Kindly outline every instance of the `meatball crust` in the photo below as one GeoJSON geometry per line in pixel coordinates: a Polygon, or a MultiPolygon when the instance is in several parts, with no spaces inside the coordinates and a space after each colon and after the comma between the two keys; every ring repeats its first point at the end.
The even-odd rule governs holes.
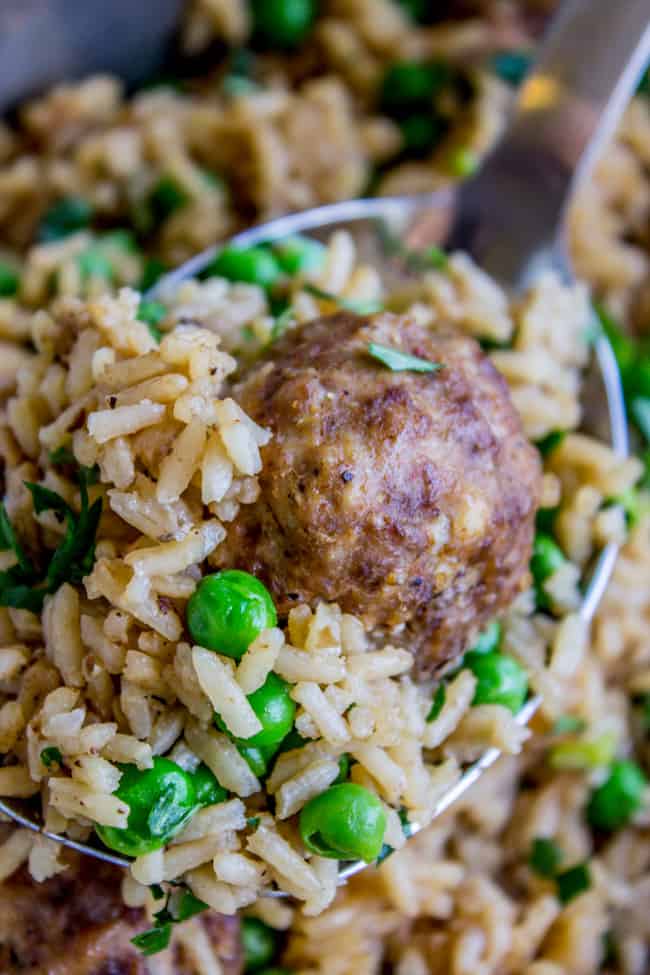
{"type": "Polygon", "coordinates": [[[235,395],[249,415],[274,433],[263,453],[259,500],[243,508],[223,547],[224,563],[249,570],[268,584],[281,615],[298,602],[337,601],[344,611],[359,615],[369,627],[383,627],[415,654],[420,675],[430,674],[463,651],[477,630],[510,602],[526,581],[540,487],[540,457],[524,436],[506,384],[474,340],[456,334],[432,333],[409,317],[383,312],[367,318],[343,312],[311,322],[274,346],[272,359],[257,365],[241,383],[235,395]],[[441,364],[437,372],[391,371],[368,354],[371,341],[441,364]]]}

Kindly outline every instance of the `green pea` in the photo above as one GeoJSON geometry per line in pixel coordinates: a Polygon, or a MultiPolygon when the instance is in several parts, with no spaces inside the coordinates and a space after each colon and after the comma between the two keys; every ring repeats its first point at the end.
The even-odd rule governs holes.
{"type": "Polygon", "coordinates": [[[49,208],[44,215],[41,221],[38,232],[38,240],[45,243],[59,240],[89,226],[93,216],[93,206],[82,197],[70,196],[60,200],[49,208]]]}
{"type": "Polygon", "coordinates": [[[324,792],[310,800],[301,810],[299,822],[300,833],[304,844],[310,851],[324,857],[339,859],[361,859],[367,862],[374,860],[381,852],[386,825],[386,815],[380,800],[370,791],[352,782],[332,786],[324,792]]]}
{"type": "Polygon", "coordinates": [[[282,270],[291,276],[320,268],[324,262],[326,251],[325,247],[319,242],[300,235],[296,235],[273,244],[272,249],[282,270]]]}
{"type": "Polygon", "coordinates": [[[547,534],[539,532],[535,537],[533,547],[533,553],[530,565],[535,587],[538,609],[548,609],[550,604],[549,599],[544,589],[544,584],[566,561],[564,554],[555,541],[547,534]]]}
{"type": "Polygon", "coordinates": [[[214,805],[222,802],[226,800],[228,796],[227,791],[221,786],[216,777],[208,767],[202,762],[191,776],[195,791],[197,803],[202,806],[214,805]]]}
{"type": "Polygon", "coordinates": [[[196,791],[191,776],[172,761],[161,757],[155,757],[151,769],[140,770],[130,764],[122,767],[123,774],[118,787],[114,794],[130,807],[127,828],[96,826],[96,833],[106,846],[118,852],[131,856],[138,856],[161,848],[183,828],[197,809],[196,791]]]}
{"type": "Polygon", "coordinates": [[[281,274],[281,269],[277,260],[270,251],[262,247],[239,248],[233,247],[224,247],[203,272],[202,277],[218,276],[233,281],[247,282],[265,288],[271,287],[281,274]]]}
{"type": "Polygon", "coordinates": [[[466,653],[464,664],[477,677],[477,684],[472,705],[491,704],[504,706],[514,713],[518,712],[526,699],[528,688],[528,681],[526,673],[515,659],[507,655],[492,651],[488,653],[466,653]]]}
{"type": "Polygon", "coordinates": [[[498,620],[493,620],[488,625],[479,635],[473,646],[471,648],[470,652],[478,654],[483,654],[498,651],[500,645],[502,634],[502,626],[498,620]]]}
{"type": "Polygon", "coordinates": [[[295,47],[301,43],[309,32],[315,20],[317,12],[317,0],[252,0],[252,7],[254,34],[259,41],[266,46],[284,49],[295,47]]]}
{"type": "Polygon", "coordinates": [[[445,63],[440,61],[421,62],[415,61],[399,61],[389,66],[384,76],[379,96],[381,108],[389,115],[397,117],[406,117],[414,114],[431,112],[432,100],[451,79],[450,67],[445,63]]]}
{"type": "Polygon", "coordinates": [[[276,952],[278,939],[276,932],[257,918],[251,917],[243,917],[241,924],[241,941],[244,958],[244,972],[249,973],[257,970],[272,960],[276,952]]]}
{"type": "MultiPolygon", "coordinates": [[[[272,671],[267,677],[263,685],[246,698],[262,725],[262,730],[248,739],[234,739],[239,746],[261,748],[265,754],[270,749],[276,750],[293,726],[296,706],[290,695],[290,685],[272,671]]],[[[219,715],[215,713],[215,722],[221,730],[226,730],[219,715]]]]}
{"type": "Polygon", "coordinates": [[[295,726],[284,738],[278,751],[280,752],[284,752],[297,749],[303,747],[309,740],[300,735],[295,726]]]}
{"type": "Polygon", "coordinates": [[[187,608],[187,623],[193,641],[201,646],[227,656],[239,659],[262,630],[275,626],[277,622],[277,616],[273,602],[267,588],[257,579],[248,573],[238,570],[226,570],[204,577],[189,601],[187,608]]]}
{"type": "Polygon", "coordinates": [[[403,139],[403,149],[406,154],[417,157],[428,155],[441,140],[447,129],[447,123],[437,115],[418,114],[410,116],[399,123],[403,139]]]}
{"type": "MultiPolygon", "coordinates": [[[[259,779],[263,779],[267,775],[269,761],[276,752],[277,748],[266,749],[255,746],[246,745],[239,742],[237,745],[238,750],[249,766],[254,775],[259,779]]],[[[218,718],[218,727],[225,731],[224,727],[218,718]]]]}
{"type": "Polygon", "coordinates": [[[19,290],[20,279],[16,270],[6,262],[0,261],[0,298],[5,297],[13,297],[19,290]]]}
{"type": "Polygon", "coordinates": [[[633,760],[619,760],[612,763],[607,779],[592,792],[586,811],[587,819],[591,826],[604,831],[615,831],[626,825],[642,804],[644,792],[648,783],[642,770],[633,760]]]}

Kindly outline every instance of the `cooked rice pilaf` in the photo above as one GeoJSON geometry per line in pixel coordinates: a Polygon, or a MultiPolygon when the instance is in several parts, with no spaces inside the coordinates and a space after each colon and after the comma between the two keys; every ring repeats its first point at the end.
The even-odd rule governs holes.
{"type": "MultiPolygon", "coordinates": [[[[427,722],[435,687],[411,682],[409,654],[377,641],[335,606],[296,607],[285,624],[262,633],[239,665],[191,646],[183,623],[185,604],[241,506],[255,501],[264,432],[232,400],[227,378],[268,344],[276,321],[262,288],[215,278],[186,283],[167,304],[160,345],[138,316],[145,257],[129,240],[102,228],[128,222],[162,174],[174,177],[186,201],[155,232],[153,250],[170,265],[233,231],[244,220],[361,193],[371,165],[392,156],[397,136],[393,121],[372,110],[371,95],[386,64],[397,57],[448,53],[461,60],[494,46],[490,27],[473,20],[453,29],[415,29],[387,2],[336,4],[317,29],[323,67],[318,76],[297,82],[271,57],[259,89],[238,97],[155,89],[125,103],[114,80],[96,79],[55,91],[24,110],[22,136],[3,128],[0,221],[8,258],[20,271],[20,294],[0,300],[3,387],[8,396],[0,445],[5,463],[6,509],[28,550],[55,549],[66,529],[53,510],[35,515],[25,481],[41,483],[81,511],[76,465],[100,468],[87,503],[103,498],[94,565],[82,584],[64,584],[46,600],[42,620],[23,610],[2,608],[0,750],[9,757],[0,774],[0,795],[39,798],[47,828],[86,840],[94,823],[123,826],[128,812],[114,795],[123,762],[145,769],[162,753],[189,768],[205,761],[231,795],[228,801],[201,810],[167,848],[136,859],[123,885],[126,902],[158,910],[145,886],[182,877],[196,896],[223,913],[245,909],[288,935],[282,962],[298,973],[373,975],[385,966],[401,975],[442,972],[556,975],[604,970],[643,975],[650,959],[646,904],[650,858],[646,814],[608,838],[594,837],[582,810],[612,757],[634,753],[648,767],[647,738],[635,701],[650,692],[650,517],[641,511],[590,636],[577,618],[580,575],[597,547],[628,534],[622,498],[642,473],[638,461],[620,462],[608,449],[579,433],[582,371],[588,360],[589,295],[583,286],[567,289],[549,277],[515,305],[460,254],[400,294],[385,295],[374,269],[357,266],[354,248],[344,235],[330,241],[325,267],[309,275],[312,283],[337,296],[410,311],[433,329],[443,324],[492,343],[513,343],[492,353],[532,441],[569,431],[545,461],[542,507],[559,509],[552,527],[568,559],[545,586],[555,616],[536,613],[532,592],[524,593],[503,619],[503,649],[521,661],[544,704],[529,733],[502,706],[471,706],[475,677],[465,668],[448,678],[443,708],[427,722]],[[350,779],[378,793],[387,810],[386,844],[404,846],[403,818],[426,823],[440,794],[489,743],[510,754],[478,787],[401,851],[335,895],[336,861],[305,854],[294,821],[303,804],[338,778],[341,753],[353,756],[350,779]],[[274,798],[274,815],[266,809],[260,784],[229,738],[211,725],[212,712],[260,686],[271,669],[294,685],[298,732],[313,743],[281,755],[264,787],[274,798]],[[90,200],[99,222],[53,243],[30,244],[47,205],[74,192],[90,200]],[[566,868],[589,861],[590,888],[563,904],[554,881],[530,868],[531,848],[540,837],[554,840],[566,868]],[[257,896],[272,881],[302,900],[300,909],[257,896]],[[328,131],[329,155],[306,153],[315,131],[328,131]],[[59,749],[63,766],[52,775],[40,759],[45,748],[59,749]],[[61,446],[73,451],[78,465],[51,460],[61,446]],[[229,186],[204,178],[206,170],[221,172],[229,186]],[[100,261],[78,261],[90,249],[100,261]],[[606,958],[604,936],[617,947],[606,958]],[[590,748],[599,760],[580,763],[590,748]],[[110,290],[101,264],[110,263],[110,290]],[[251,171],[236,172],[244,156],[251,171]]],[[[576,268],[615,313],[646,328],[648,265],[643,234],[650,195],[650,115],[646,99],[638,98],[573,214],[572,231],[576,268]]],[[[382,177],[381,192],[431,187],[450,178],[448,161],[456,144],[481,155],[502,126],[509,95],[501,82],[476,69],[477,94],[431,160],[398,162],[382,177]]],[[[0,879],[25,862],[39,882],[66,868],[61,849],[16,829],[0,849],[0,879]]],[[[195,4],[186,37],[200,48],[215,31],[238,43],[246,36],[239,3],[195,4]]],[[[292,283],[290,329],[336,307],[292,283]]]]}

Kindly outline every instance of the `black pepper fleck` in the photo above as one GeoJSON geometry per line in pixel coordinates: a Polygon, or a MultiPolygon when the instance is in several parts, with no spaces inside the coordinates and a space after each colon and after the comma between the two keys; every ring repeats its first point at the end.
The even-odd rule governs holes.
{"type": "Polygon", "coordinates": [[[111,409],[114,409],[116,405],[117,400],[116,396],[112,395],[109,398],[109,405],[111,409]]]}

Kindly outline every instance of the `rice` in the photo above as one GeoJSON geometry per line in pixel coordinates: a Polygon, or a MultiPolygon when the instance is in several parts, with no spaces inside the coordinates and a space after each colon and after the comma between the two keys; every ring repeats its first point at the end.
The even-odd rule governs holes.
{"type": "MultiPolygon", "coordinates": [[[[271,335],[273,320],[265,294],[256,286],[219,281],[187,282],[169,300],[160,347],[136,315],[142,254],[111,251],[116,298],[105,295],[106,281],[79,273],[78,257],[101,235],[89,230],[26,250],[36,222],[52,198],[83,191],[109,226],[126,218],[140,182],[148,191],[161,173],[172,174],[189,199],[155,234],[157,251],[171,264],[232,231],[243,213],[260,217],[362,192],[372,166],[379,165],[382,192],[428,189],[450,180],[449,158],[456,147],[483,153],[503,123],[507,97],[499,81],[473,70],[474,95],[431,158],[384,165],[402,144],[399,126],[373,108],[373,96],[390,59],[447,55],[478,60],[489,46],[521,31],[516,11],[507,5],[498,17],[418,27],[390,0],[327,4],[302,57],[328,77],[294,76],[274,57],[263,89],[229,99],[206,81],[181,94],[151,90],[126,102],[111,79],[94,79],[56,91],[24,110],[19,133],[0,131],[0,233],[22,270],[20,295],[0,301],[2,385],[9,395],[0,440],[7,476],[6,505],[19,534],[36,550],[63,536],[51,512],[35,517],[22,480],[41,480],[79,510],[78,488],[66,469],[56,471],[45,453],[66,445],[87,466],[99,465],[103,513],[94,568],[84,584],[63,585],[47,600],[42,622],[25,610],[0,610],[0,749],[9,757],[0,772],[0,796],[41,796],[48,826],[85,840],[92,821],[123,821],[111,795],[117,762],[146,769],[159,753],[192,765],[203,759],[237,798],[200,811],[169,847],[133,867],[147,884],[183,873],[190,888],[215,909],[231,913],[243,906],[279,929],[289,929],[292,907],[256,898],[272,878],[304,903],[293,919],[282,963],[314,975],[439,972],[550,975],[596,971],[602,965],[602,934],[613,931],[618,951],[606,970],[641,975],[648,965],[646,904],[648,861],[643,819],[596,848],[582,816],[590,772],[562,772],[548,760],[556,723],[569,712],[588,724],[578,741],[612,733],[622,749],[648,756],[639,734],[635,696],[648,692],[648,519],[643,514],[626,547],[590,636],[577,617],[583,571],[602,544],[625,540],[627,515],[617,499],[637,481],[641,467],[578,432],[588,295],[546,277],[516,304],[462,255],[451,255],[446,270],[426,272],[408,294],[388,295],[373,268],[361,266],[346,234],[333,239],[314,284],[337,295],[409,307],[432,328],[446,323],[483,340],[513,345],[492,351],[531,438],[567,432],[547,459],[543,506],[556,509],[552,530],[570,559],[543,584],[556,620],[534,613],[530,594],[503,619],[503,650],[522,662],[543,702],[532,742],[505,709],[472,705],[476,681],[466,668],[446,679],[442,709],[428,722],[434,687],[419,688],[409,676],[410,660],[332,606],[296,607],[285,626],[261,634],[234,670],[226,658],[204,657],[184,641],[183,608],[241,506],[255,499],[265,433],[247,420],[223,384],[237,364],[251,362],[271,335]],[[336,897],[336,861],[304,857],[291,817],[338,773],[340,754],[354,755],[351,778],[390,801],[385,841],[397,849],[405,840],[396,806],[405,804],[407,819],[426,823],[439,796],[459,777],[461,765],[493,743],[511,755],[450,813],[336,897]],[[309,743],[280,755],[264,787],[277,801],[275,825],[260,809],[260,784],[231,741],[211,727],[213,708],[251,722],[244,701],[273,672],[296,685],[297,728],[309,743]],[[565,907],[526,864],[536,835],[555,839],[569,865],[589,857],[595,885],[565,907]],[[59,747],[69,778],[47,770],[39,757],[46,747],[59,747]],[[203,178],[202,165],[224,171],[232,185],[229,195],[203,178]],[[15,343],[27,340],[36,348],[36,360],[15,343]]],[[[650,115],[638,98],[571,217],[575,264],[613,310],[646,328],[648,263],[642,230],[647,212],[650,115]]],[[[186,24],[186,44],[199,51],[217,37],[244,44],[251,28],[243,3],[196,0],[186,24]]],[[[25,863],[39,881],[62,869],[51,846],[18,829],[0,849],[0,879],[25,863]]],[[[202,975],[219,972],[202,929],[191,922],[181,935],[184,962],[202,975]]],[[[291,296],[291,329],[336,305],[297,288],[291,296]]]]}

